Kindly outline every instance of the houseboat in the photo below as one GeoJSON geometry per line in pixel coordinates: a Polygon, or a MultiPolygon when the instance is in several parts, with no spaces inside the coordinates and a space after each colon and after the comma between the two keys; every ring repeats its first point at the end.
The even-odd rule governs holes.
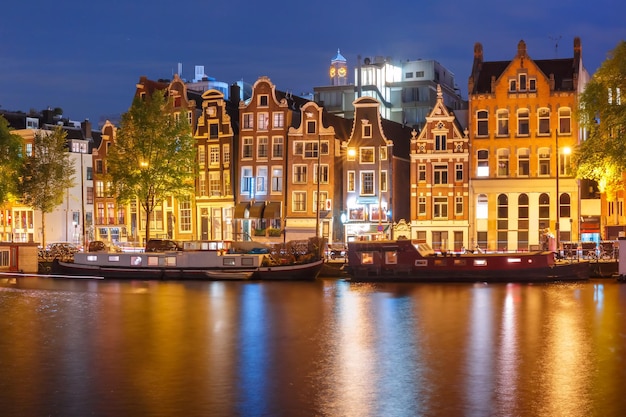
{"type": "Polygon", "coordinates": [[[464,253],[447,253],[435,252],[427,243],[416,243],[410,240],[398,240],[396,241],[357,241],[348,243],[348,271],[351,281],[375,281],[453,282],[545,282],[565,280],[584,280],[589,278],[589,264],[585,261],[557,261],[553,252],[543,251],[524,252],[464,253]]]}
{"type": "Polygon", "coordinates": [[[111,279],[170,280],[245,280],[249,279],[270,280],[311,280],[316,278],[323,264],[323,260],[312,256],[302,256],[297,260],[284,261],[276,256],[266,247],[243,248],[235,242],[201,242],[186,242],[181,250],[139,253],[87,252],[76,253],[72,262],[55,260],[52,272],[56,275],[78,276],[111,279]]]}

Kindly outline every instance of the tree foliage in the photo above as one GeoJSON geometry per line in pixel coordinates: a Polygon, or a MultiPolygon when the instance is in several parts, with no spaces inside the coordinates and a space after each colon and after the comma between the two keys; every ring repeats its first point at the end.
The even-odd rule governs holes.
{"type": "Polygon", "coordinates": [[[146,214],[145,235],[146,243],[150,236],[149,219],[156,205],[161,203],[167,197],[189,195],[193,190],[195,153],[194,142],[186,114],[181,114],[177,117],[172,111],[163,91],[156,91],[147,99],[135,98],[128,112],[122,115],[120,127],[117,131],[114,145],[109,151],[107,159],[107,171],[118,202],[126,203],[137,198],[146,214]]]}
{"type": "Polygon", "coordinates": [[[614,201],[616,191],[624,187],[622,174],[626,171],[626,96],[622,97],[626,92],[626,41],[621,41],[594,75],[579,98],[578,120],[580,126],[588,130],[588,137],[577,149],[573,156],[573,160],[577,177],[594,180],[598,183],[599,190],[604,193],[609,201],[614,201]]]}
{"type": "Polygon", "coordinates": [[[24,157],[22,164],[19,187],[19,191],[25,205],[41,211],[42,215],[42,245],[45,245],[45,214],[53,211],[58,205],[62,204],[66,189],[72,187],[75,169],[70,159],[70,154],[66,145],[66,132],[58,125],[52,132],[44,131],[37,131],[34,136],[33,153],[24,157]]]}
{"type": "Polygon", "coordinates": [[[11,196],[14,196],[17,190],[18,180],[20,172],[21,160],[22,138],[18,135],[12,133],[7,121],[4,117],[0,115],[0,205],[7,202],[11,196]]]}

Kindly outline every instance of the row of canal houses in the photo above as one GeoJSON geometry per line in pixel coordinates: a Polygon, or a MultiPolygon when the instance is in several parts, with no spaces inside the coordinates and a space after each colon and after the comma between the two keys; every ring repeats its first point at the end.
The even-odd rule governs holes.
{"type": "MultiPolygon", "coordinates": [[[[477,42],[468,83],[469,102],[468,117],[458,117],[446,104],[440,86],[435,84],[436,98],[421,130],[382,118],[380,101],[368,94],[356,95],[350,119],[328,112],[322,102],[317,103],[279,90],[268,77],[261,77],[253,84],[251,96],[243,101],[237,84],[232,85],[229,98],[214,88],[201,93],[190,89],[177,74],[168,82],[150,80],[142,76],[136,86],[136,96],[148,96],[156,90],[166,90],[174,113],[187,114],[197,146],[197,172],[195,197],[183,200],[166,199],[151,218],[151,236],[181,240],[255,240],[275,243],[321,235],[330,242],[405,237],[431,243],[436,249],[457,251],[477,245],[490,250],[527,250],[544,243],[546,236],[553,233],[562,242],[600,235],[600,200],[592,187],[572,177],[569,151],[584,137],[575,120],[576,97],[590,77],[583,66],[580,38],[575,38],[573,58],[532,60],[522,40],[512,61],[484,61],[482,45],[477,42]]],[[[144,220],[138,203],[120,207],[108,191],[105,178],[107,149],[115,143],[116,127],[107,121],[91,152],[93,169],[88,175],[93,184],[93,225],[87,239],[142,242],[144,220]]]]}

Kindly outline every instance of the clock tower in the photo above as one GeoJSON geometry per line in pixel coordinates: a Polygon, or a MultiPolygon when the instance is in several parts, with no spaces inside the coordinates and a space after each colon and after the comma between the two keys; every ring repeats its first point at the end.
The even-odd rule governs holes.
{"type": "Polygon", "coordinates": [[[347,63],[345,58],[343,57],[338,48],[337,54],[331,61],[329,72],[330,80],[332,86],[341,85],[347,85],[347,63]]]}

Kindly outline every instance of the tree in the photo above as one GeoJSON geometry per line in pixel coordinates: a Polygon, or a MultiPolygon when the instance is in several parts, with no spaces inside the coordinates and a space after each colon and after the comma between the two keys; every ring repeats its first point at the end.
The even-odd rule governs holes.
{"type": "Polygon", "coordinates": [[[145,99],[135,98],[128,112],[124,113],[114,143],[107,156],[107,173],[111,181],[111,185],[119,203],[126,203],[137,198],[145,212],[145,239],[147,244],[150,236],[150,218],[156,206],[169,196],[179,197],[190,194],[193,190],[194,180],[195,148],[190,126],[184,114],[174,115],[163,91],[157,91],[145,99]]]}
{"type": "Polygon", "coordinates": [[[626,97],[621,97],[626,91],[626,41],[621,41],[594,75],[579,98],[579,104],[578,115],[579,125],[588,131],[588,138],[580,144],[574,153],[572,161],[578,178],[595,180],[598,184],[600,192],[605,193],[608,201],[613,201],[617,191],[624,187],[622,174],[626,171],[626,106],[626,97]]]}
{"type": "Polygon", "coordinates": [[[62,203],[66,189],[72,187],[75,169],[70,159],[70,155],[66,145],[66,132],[58,125],[52,132],[39,130],[35,134],[32,154],[25,157],[22,164],[19,188],[24,204],[42,212],[42,247],[46,245],[45,234],[45,214],[51,212],[62,203]]]}
{"type": "Polygon", "coordinates": [[[17,189],[20,167],[22,162],[21,158],[22,142],[22,138],[18,135],[12,133],[7,121],[3,116],[0,116],[0,205],[6,203],[10,197],[15,195],[17,189]]]}

